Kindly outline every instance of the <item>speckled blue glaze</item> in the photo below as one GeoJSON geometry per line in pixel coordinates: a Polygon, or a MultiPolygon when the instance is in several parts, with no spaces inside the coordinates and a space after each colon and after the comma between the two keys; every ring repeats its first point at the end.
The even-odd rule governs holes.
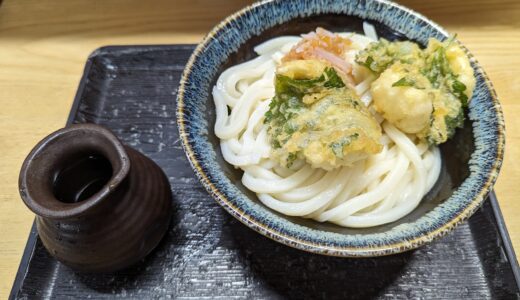
{"type": "Polygon", "coordinates": [[[207,137],[214,128],[206,119],[206,111],[211,100],[210,85],[218,73],[220,67],[230,55],[249,39],[267,29],[284,23],[295,18],[331,13],[356,16],[369,21],[377,21],[403,34],[408,38],[424,43],[432,36],[442,40],[448,36],[446,31],[420,14],[393,3],[385,1],[361,1],[303,0],[299,1],[266,1],[255,4],[234,14],[215,27],[197,48],[188,63],[183,75],[177,101],[177,118],[181,139],[188,158],[197,175],[208,191],[225,209],[241,221],[258,232],[290,246],[316,253],[339,256],[375,256],[392,254],[415,248],[445,234],[471,215],[482,203],[495,181],[502,162],[505,140],[505,132],[502,112],[494,91],[487,77],[468,51],[477,79],[477,84],[469,109],[469,117],[472,122],[475,147],[469,163],[470,174],[450,198],[414,222],[400,225],[381,233],[347,235],[314,229],[296,224],[278,216],[262,205],[253,201],[241,192],[224,173],[217,160],[215,149],[207,137]]]}

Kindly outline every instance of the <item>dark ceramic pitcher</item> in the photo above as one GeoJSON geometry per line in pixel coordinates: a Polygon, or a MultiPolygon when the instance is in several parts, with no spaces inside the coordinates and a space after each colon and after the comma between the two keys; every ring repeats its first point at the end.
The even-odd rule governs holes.
{"type": "Polygon", "coordinates": [[[37,215],[36,222],[39,236],[49,253],[65,264],[77,270],[91,272],[110,272],[126,267],[138,261],[148,254],[159,242],[167,230],[171,213],[171,191],[167,178],[155,163],[140,153],[124,145],[108,130],[98,125],[90,124],[70,125],[53,133],[36,145],[24,162],[21,171],[19,181],[20,194],[26,205],[37,215]]]}

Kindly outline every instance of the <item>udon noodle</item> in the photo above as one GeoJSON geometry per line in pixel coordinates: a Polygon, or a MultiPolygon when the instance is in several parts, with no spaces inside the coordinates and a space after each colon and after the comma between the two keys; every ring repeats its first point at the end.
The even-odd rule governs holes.
{"type": "MultiPolygon", "coordinates": [[[[276,211],[289,216],[299,216],[323,222],[327,221],[346,227],[371,227],[395,221],[411,212],[436,182],[441,168],[441,157],[437,147],[428,145],[411,135],[407,135],[372,111],[383,130],[381,141],[383,148],[381,152],[347,167],[341,167],[328,171],[318,168],[313,168],[303,160],[297,160],[290,168],[282,166],[271,157],[271,146],[268,139],[267,127],[263,121],[275,91],[273,82],[276,68],[282,57],[302,38],[293,36],[285,36],[272,39],[254,48],[258,57],[225,70],[218,79],[213,91],[216,113],[215,133],[220,139],[220,147],[225,160],[243,171],[242,184],[255,193],[263,204],[276,211]]],[[[359,74],[354,69],[355,89],[362,102],[370,108],[372,100],[369,88],[375,76],[359,74]]],[[[366,30],[367,36],[348,33],[340,34],[350,38],[358,49],[363,49],[373,40],[375,32],[371,33],[366,30]]],[[[358,50],[352,50],[348,57],[353,61],[358,50]]],[[[374,29],[369,26],[368,31],[374,29]]]]}

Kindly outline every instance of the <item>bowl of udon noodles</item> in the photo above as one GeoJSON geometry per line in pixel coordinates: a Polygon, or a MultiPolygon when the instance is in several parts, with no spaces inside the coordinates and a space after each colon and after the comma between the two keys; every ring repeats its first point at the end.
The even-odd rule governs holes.
{"type": "Polygon", "coordinates": [[[349,257],[365,257],[389,255],[416,248],[444,235],[468,218],[480,207],[495,182],[502,162],[505,139],[503,114],[492,85],[477,61],[456,37],[422,15],[392,2],[381,0],[353,1],[310,0],[306,1],[265,1],[254,4],[230,16],[215,27],[198,46],[186,65],[177,96],[177,122],[183,147],[196,174],[205,188],[226,211],[257,232],[286,245],[318,254],[349,257]]]}

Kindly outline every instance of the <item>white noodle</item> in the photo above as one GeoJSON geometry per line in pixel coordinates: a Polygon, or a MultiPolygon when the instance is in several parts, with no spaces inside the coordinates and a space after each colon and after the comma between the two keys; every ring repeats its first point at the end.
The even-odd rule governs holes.
{"type": "Polygon", "coordinates": [[[376,41],[378,40],[378,36],[377,34],[374,26],[367,22],[363,22],[363,29],[365,36],[369,38],[374,41],[376,41]]]}
{"type": "MultiPolygon", "coordinates": [[[[440,150],[412,140],[378,115],[374,114],[383,129],[383,151],[357,163],[350,167],[343,167],[330,171],[314,168],[302,161],[296,161],[291,168],[285,168],[270,158],[271,148],[268,140],[267,129],[263,122],[264,115],[274,94],[274,80],[276,66],[285,53],[301,39],[299,37],[285,36],[267,41],[256,47],[255,52],[260,55],[253,60],[231,67],[221,74],[212,92],[216,108],[215,134],[220,138],[223,157],[227,162],[244,171],[242,182],[247,188],[256,193],[261,202],[272,209],[287,215],[311,218],[322,222],[327,221],[348,227],[370,227],[392,222],[408,214],[418,205],[422,198],[433,186],[439,175],[441,167],[440,150]]],[[[352,39],[354,52],[349,52],[345,59],[352,64],[358,50],[365,48],[371,41],[377,40],[376,32],[372,25],[364,22],[363,26],[366,36],[348,33],[340,34],[352,39]]],[[[365,105],[371,105],[370,85],[374,79],[373,75],[368,74],[362,78],[357,80],[356,91],[365,105]]]]}

